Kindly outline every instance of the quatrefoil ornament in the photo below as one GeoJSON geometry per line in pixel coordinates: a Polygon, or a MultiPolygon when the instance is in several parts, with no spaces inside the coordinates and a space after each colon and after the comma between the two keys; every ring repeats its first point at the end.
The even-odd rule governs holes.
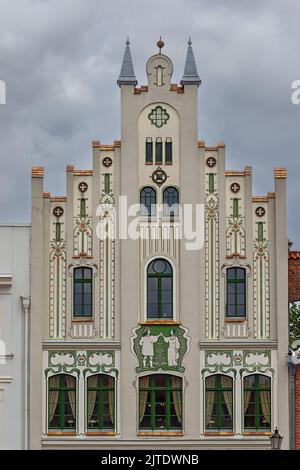
{"type": "Polygon", "coordinates": [[[148,117],[152,124],[159,128],[166,124],[170,117],[166,110],[167,109],[162,108],[162,106],[156,106],[156,108],[153,108],[149,114],[148,117]]]}

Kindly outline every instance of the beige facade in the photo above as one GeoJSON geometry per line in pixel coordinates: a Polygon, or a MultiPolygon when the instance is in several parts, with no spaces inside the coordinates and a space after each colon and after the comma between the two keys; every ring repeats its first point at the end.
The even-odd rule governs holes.
{"type": "Polygon", "coordinates": [[[283,447],[287,447],[289,440],[288,411],[288,374],[285,357],[288,349],[287,280],[286,174],[284,169],[275,169],[275,192],[263,197],[252,197],[252,169],[247,165],[243,171],[225,171],[225,144],[208,147],[198,139],[198,88],[200,83],[190,42],[184,76],[180,86],[171,83],[173,68],[171,60],[160,52],[147,61],[148,86],[137,88],[128,42],[118,83],[121,91],[121,140],[107,146],[93,141],[93,170],[79,170],[67,166],[67,197],[54,197],[43,191],[43,168],[33,168],[32,175],[30,439],[31,448],[169,448],[269,448],[269,434],[277,427],[284,436],[283,447]],[[137,212],[134,207],[146,193],[161,206],[150,213],[137,212]],[[178,196],[183,213],[166,214],[161,205],[167,199],[166,188],[171,188],[169,201],[178,196]],[[198,214],[196,234],[192,240],[186,230],[190,208],[198,214]],[[115,236],[98,238],[101,227],[104,232],[110,230],[115,236]],[[127,214],[120,196],[126,196],[131,213],[127,214]],[[124,236],[124,227],[136,235],[124,236]]]}

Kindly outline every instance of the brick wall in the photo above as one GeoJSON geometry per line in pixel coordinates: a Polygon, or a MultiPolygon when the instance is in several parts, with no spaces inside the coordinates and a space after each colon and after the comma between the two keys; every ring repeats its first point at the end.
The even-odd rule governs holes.
{"type": "Polygon", "coordinates": [[[295,406],[296,410],[295,417],[295,448],[299,450],[300,450],[300,366],[297,366],[295,381],[295,389],[296,393],[295,400],[296,405],[295,406]]]}
{"type": "Polygon", "coordinates": [[[289,254],[288,266],[289,276],[289,302],[300,301],[300,252],[296,251],[290,251],[289,254]]]}
{"type": "MultiPolygon", "coordinates": [[[[296,251],[290,251],[289,254],[288,266],[289,276],[289,284],[288,288],[289,294],[289,302],[300,301],[300,252],[296,251]]],[[[297,366],[296,374],[295,379],[295,448],[300,450],[300,366],[297,366]]]]}

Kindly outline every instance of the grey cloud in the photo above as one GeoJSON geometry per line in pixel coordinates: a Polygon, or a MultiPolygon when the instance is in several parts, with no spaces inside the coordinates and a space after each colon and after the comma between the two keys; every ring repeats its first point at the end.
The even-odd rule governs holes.
{"type": "Polygon", "coordinates": [[[247,164],[253,165],[254,175],[254,192],[260,195],[273,190],[273,166],[287,166],[288,172],[289,234],[296,242],[300,224],[297,219],[300,190],[298,182],[300,139],[299,135],[300,107],[291,103],[291,82],[300,78],[300,68],[298,48],[300,9],[299,0],[225,0],[152,0],[108,1],[90,0],[0,0],[0,78],[7,82],[7,105],[0,107],[0,221],[30,221],[30,169],[32,165],[44,165],[46,170],[46,189],[56,194],[65,193],[65,167],[69,162],[80,168],[91,168],[91,140],[97,139],[108,143],[119,137],[119,91],[116,82],[120,69],[126,36],[130,36],[135,70],[140,84],[146,83],[145,62],[154,53],[156,40],[162,35],[166,45],[164,50],[174,62],[174,81],[179,82],[183,71],[188,36],[191,35],[199,73],[202,79],[199,101],[199,137],[211,144],[223,140],[227,145],[227,168],[242,168],[247,164]]]}

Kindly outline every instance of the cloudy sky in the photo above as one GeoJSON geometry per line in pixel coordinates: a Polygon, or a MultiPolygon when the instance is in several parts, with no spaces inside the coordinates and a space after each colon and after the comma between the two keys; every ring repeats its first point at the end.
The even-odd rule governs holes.
{"type": "Polygon", "coordinates": [[[120,138],[119,89],[116,84],[121,64],[126,37],[130,37],[135,70],[140,85],[146,83],[145,64],[148,57],[156,52],[156,42],[161,34],[166,44],[164,51],[174,62],[173,82],[179,82],[183,71],[188,37],[191,36],[199,73],[202,79],[199,96],[199,138],[211,145],[221,140],[227,144],[227,169],[243,169],[248,163],[254,167],[254,194],[263,194],[273,190],[273,167],[286,165],[288,173],[289,236],[294,242],[294,247],[300,248],[300,183],[300,105],[291,104],[291,82],[300,78],[300,0],[74,0],[0,0],[0,79],[5,81],[7,86],[7,105],[0,105],[0,222],[30,222],[30,171],[32,165],[44,166],[46,171],[46,190],[58,195],[65,194],[65,166],[71,163],[80,168],[91,168],[91,140],[99,140],[104,144],[120,138]]]}

